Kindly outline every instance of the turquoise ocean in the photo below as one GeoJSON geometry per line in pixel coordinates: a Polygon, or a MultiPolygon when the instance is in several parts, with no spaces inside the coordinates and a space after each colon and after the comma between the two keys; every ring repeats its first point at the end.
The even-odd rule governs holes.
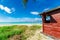
{"type": "Polygon", "coordinates": [[[0,24],[41,24],[41,22],[0,22],[0,24]]]}

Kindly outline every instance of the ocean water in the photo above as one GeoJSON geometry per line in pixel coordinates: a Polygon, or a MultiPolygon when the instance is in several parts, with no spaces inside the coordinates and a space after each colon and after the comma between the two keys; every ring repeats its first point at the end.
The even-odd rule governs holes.
{"type": "Polygon", "coordinates": [[[41,22],[0,22],[0,24],[41,24],[41,22]]]}

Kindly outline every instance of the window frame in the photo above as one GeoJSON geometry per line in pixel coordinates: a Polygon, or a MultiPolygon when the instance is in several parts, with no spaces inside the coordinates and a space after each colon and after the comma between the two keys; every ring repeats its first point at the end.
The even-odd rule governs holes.
{"type": "Polygon", "coordinates": [[[51,21],[51,15],[46,15],[45,18],[45,23],[50,23],[51,21]],[[49,16],[49,20],[46,20],[48,16],[49,16]]]}

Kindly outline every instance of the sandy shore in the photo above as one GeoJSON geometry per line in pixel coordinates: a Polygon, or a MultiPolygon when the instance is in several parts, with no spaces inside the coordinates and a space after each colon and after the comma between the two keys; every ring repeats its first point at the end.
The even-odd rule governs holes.
{"type": "Polygon", "coordinates": [[[25,25],[29,26],[36,25],[43,25],[41,24],[0,24],[0,26],[7,26],[18,25],[25,25]]]}

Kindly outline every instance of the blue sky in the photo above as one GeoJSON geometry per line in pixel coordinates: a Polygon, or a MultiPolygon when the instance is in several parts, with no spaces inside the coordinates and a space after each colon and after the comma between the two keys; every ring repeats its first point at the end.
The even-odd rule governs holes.
{"type": "Polygon", "coordinates": [[[56,1],[58,0],[36,0],[36,2],[34,2],[31,0],[29,0],[27,6],[26,4],[26,8],[25,9],[22,1],[24,0],[0,0],[0,22],[41,22],[39,23],[43,22],[41,20],[41,16],[38,15],[38,14],[47,10],[49,10],[57,7],[60,6],[60,0],[56,1]]]}

